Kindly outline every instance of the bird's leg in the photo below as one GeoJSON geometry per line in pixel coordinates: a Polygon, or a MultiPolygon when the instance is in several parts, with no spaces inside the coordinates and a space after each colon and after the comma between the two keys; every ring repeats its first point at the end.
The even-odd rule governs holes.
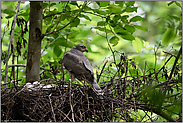
{"type": "Polygon", "coordinates": [[[69,77],[69,100],[72,113],[72,118],[73,122],[75,122],[74,117],[73,105],[72,104],[71,93],[72,85],[71,87],[72,80],[73,82],[71,75],[69,77]]]}

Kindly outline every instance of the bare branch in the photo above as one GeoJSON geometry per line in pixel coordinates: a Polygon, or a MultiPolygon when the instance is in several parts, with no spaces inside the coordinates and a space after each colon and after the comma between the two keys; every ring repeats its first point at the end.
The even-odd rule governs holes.
{"type": "Polygon", "coordinates": [[[10,49],[12,41],[14,36],[14,32],[16,21],[19,11],[20,3],[21,1],[18,2],[18,7],[16,15],[14,18],[13,23],[11,34],[10,42],[8,48],[8,50],[6,56],[6,61],[5,74],[5,78],[4,82],[6,83],[7,82],[8,70],[8,61],[10,49]]]}
{"type": "MultiPolygon", "coordinates": [[[[85,2],[77,15],[68,23],[59,29],[54,32],[58,32],[66,27],[74,21],[80,14],[83,10],[87,3],[87,1],[85,1],[85,2]]],[[[52,33],[53,32],[50,32],[43,34],[43,36],[46,36],[52,33]]]]}
{"type": "Polygon", "coordinates": [[[49,98],[51,107],[53,115],[54,120],[56,123],[56,120],[54,110],[51,102],[51,98],[50,98],[52,94],[52,93],[48,96],[49,98]]]}
{"type": "MultiPolygon", "coordinates": [[[[13,66],[20,67],[26,67],[26,65],[24,64],[11,64],[13,65],[8,65],[8,67],[15,67],[13,66]]],[[[46,68],[40,66],[40,68],[47,71],[52,71],[50,69],[46,69],[46,68]]]]}
{"type": "Polygon", "coordinates": [[[182,45],[178,53],[176,58],[172,69],[170,75],[168,79],[170,80],[172,77],[174,71],[179,58],[182,52],[182,45]]]}

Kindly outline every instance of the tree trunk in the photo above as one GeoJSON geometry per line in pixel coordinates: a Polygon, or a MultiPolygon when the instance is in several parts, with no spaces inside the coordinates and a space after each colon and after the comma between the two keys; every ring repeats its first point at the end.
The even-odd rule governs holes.
{"type": "Polygon", "coordinates": [[[28,52],[27,60],[26,73],[26,82],[30,82],[37,81],[39,80],[40,66],[41,49],[42,31],[42,23],[43,15],[42,17],[43,6],[43,2],[36,2],[32,1],[34,2],[30,2],[30,17],[29,34],[28,52]]]}

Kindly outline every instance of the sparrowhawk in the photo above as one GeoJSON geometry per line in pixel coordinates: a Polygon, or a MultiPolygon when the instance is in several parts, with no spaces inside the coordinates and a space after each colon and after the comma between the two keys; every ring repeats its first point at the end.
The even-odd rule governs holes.
{"type": "Polygon", "coordinates": [[[62,62],[64,66],[68,72],[71,80],[73,81],[76,78],[80,81],[84,80],[85,81],[90,85],[94,92],[98,95],[102,95],[104,94],[102,90],[98,84],[95,80],[93,70],[90,62],[87,57],[86,58],[83,54],[83,52],[88,52],[88,50],[86,46],[82,44],[77,44],[79,45],[75,45],[68,53],[64,55],[62,62]]]}

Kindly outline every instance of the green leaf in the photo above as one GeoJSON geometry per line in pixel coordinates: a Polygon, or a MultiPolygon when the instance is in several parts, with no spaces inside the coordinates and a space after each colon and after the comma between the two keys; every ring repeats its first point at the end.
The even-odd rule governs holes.
{"type": "Polygon", "coordinates": [[[95,12],[102,15],[106,15],[108,13],[106,11],[102,10],[95,9],[94,12],[95,12]]]}
{"type": "Polygon", "coordinates": [[[109,21],[111,26],[114,27],[116,27],[116,22],[112,20],[109,21]]]}
{"type": "Polygon", "coordinates": [[[72,43],[74,42],[68,41],[63,37],[56,39],[50,46],[50,47],[61,46],[72,48],[74,44],[72,43]]]}
{"type": "Polygon", "coordinates": [[[61,55],[62,51],[58,45],[56,45],[53,50],[54,54],[58,57],[61,55]]]}
{"type": "Polygon", "coordinates": [[[173,41],[176,35],[176,30],[172,28],[167,28],[167,29],[163,36],[162,37],[162,45],[166,46],[171,42],[173,41]]]}
{"type": "Polygon", "coordinates": [[[128,32],[133,33],[135,32],[135,28],[133,26],[129,25],[125,25],[124,27],[128,32]]]}
{"type": "Polygon", "coordinates": [[[133,11],[137,12],[138,7],[130,7],[126,9],[126,12],[135,12],[133,11]]]}
{"type": "Polygon", "coordinates": [[[44,19],[45,24],[48,25],[51,23],[52,17],[48,17],[44,19]]]}
{"type": "Polygon", "coordinates": [[[128,22],[128,19],[126,18],[129,18],[129,15],[125,15],[121,17],[121,21],[124,23],[128,22]]]}
{"type": "Polygon", "coordinates": [[[105,7],[109,5],[110,5],[110,1],[96,1],[97,4],[101,7],[105,7]]]}
{"type": "Polygon", "coordinates": [[[46,9],[44,8],[48,7],[48,3],[45,3],[44,1],[43,5],[43,9],[46,9]]]}
{"type": "Polygon", "coordinates": [[[135,4],[135,1],[129,1],[124,4],[127,6],[127,7],[132,6],[135,4]]]}
{"type": "Polygon", "coordinates": [[[11,18],[14,14],[15,16],[16,12],[10,9],[5,9],[0,11],[3,13],[4,13],[8,14],[8,18],[11,18]]]}
{"type": "Polygon", "coordinates": [[[121,9],[122,9],[120,6],[116,5],[112,4],[114,5],[109,5],[107,8],[109,13],[110,12],[118,14],[121,14],[122,13],[121,9]]]}
{"type": "Polygon", "coordinates": [[[132,41],[132,44],[134,48],[137,53],[140,53],[142,49],[142,43],[140,39],[136,37],[135,40],[132,41]]]}
{"type": "Polygon", "coordinates": [[[60,22],[61,21],[64,21],[66,18],[66,14],[64,12],[61,16],[60,14],[61,18],[60,22]]]}
{"type": "Polygon", "coordinates": [[[46,30],[46,32],[50,32],[51,30],[54,26],[52,23],[46,30]]]}
{"type": "Polygon", "coordinates": [[[137,25],[133,25],[138,29],[139,29],[143,31],[146,31],[147,33],[148,29],[147,28],[142,26],[137,25]]]}
{"type": "Polygon", "coordinates": [[[116,27],[114,27],[114,30],[116,33],[127,34],[129,33],[123,28],[121,24],[118,23],[116,27]]]}
{"type": "Polygon", "coordinates": [[[71,31],[69,35],[68,34],[68,38],[72,38],[76,37],[77,34],[78,36],[79,32],[80,31],[71,31]]]}
{"type": "Polygon", "coordinates": [[[69,5],[66,5],[65,10],[66,11],[70,12],[71,9],[69,5]]]}
{"type": "Polygon", "coordinates": [[[136,17],[132,17],[130,20],[130,22],[135,22],[139,21],[143,19],[141,16],[134,16],[136,17]]]}
{"type": "MultiPolygon", "coordinates": [[[[95,27],[93,28],[97,29],[101,31],[104,31],[105,33],[105,29],[100,27],[95,27]]],[[[106,32],[108,33],[112,32],[108,29],[106,29],[106,32]]]]}
{"type": "Polygon", "coordinates": [[[109,41],[112,45],[113,43],[113,46],[116,46],[118,44],[119,38],[117,36],[113,36],[109,41]]]}
{"type": "Polygon", "coordinates": [[[5,17],[7,18],[8,19],[14,16],[15,15],[9,15],[5,17]]]}
{"type": "Polygon", "coordinates": [[[124,1],[115,1],[115,4],[120,4],[118,5],[122,8],[124,4],[124,1]]]}
{"type": "Polygon", "coordinates": [[[121,19],[121,16],[118,14],[117,14],[113,17],[113,21],[117,21],[116,22],[120,19],[121,19]]]}
{"type": "Polygon", "coordinates": [[[180,3],[176,1],[175,0],[175,4],[181,8],[182,10],[182,7],[180,3]]]}
{"type": "Polygon", "coordinates": [[[50,7],[56,5],[56,3],[52,3],[51,2],[50,7]]]}
{"type": "Polygon", "coordinates": [[[97,24],[97,26],[104,26],[105,21],[104,23],[104,21],[99,21],[97,24]]]}
{"type": "Polygon", "coordinates": [[[78,6],[77,2],[75,1],[71,1],[70,4],[78,6]]]}
{"type": "Polygon", "coordinates": [[[123,39],[131,41],[135,39],[133,35],[124,33],[116,33],[123,38],[123,39]]]}
{"type": "Polygon", "coordinates": [[[77,18],[69,24],[71,25],[69,26],[73,27],[77,27],[80,23],[80,20],[81,19],[77,18]]]}
{"type": "Polygon", "coordinates": [[[83,17],[87,20],[91,21],[90,17],[89,17],[86,15],[81,14],[80,17],[83,17]]]}
{"type": "Polygon", "coordinates": [[[62,38],[59,38],[54,41],[50,46],[50,47],[61,46],[63,42],[66,42],[66,40],[63,36],[62,38]]]}

